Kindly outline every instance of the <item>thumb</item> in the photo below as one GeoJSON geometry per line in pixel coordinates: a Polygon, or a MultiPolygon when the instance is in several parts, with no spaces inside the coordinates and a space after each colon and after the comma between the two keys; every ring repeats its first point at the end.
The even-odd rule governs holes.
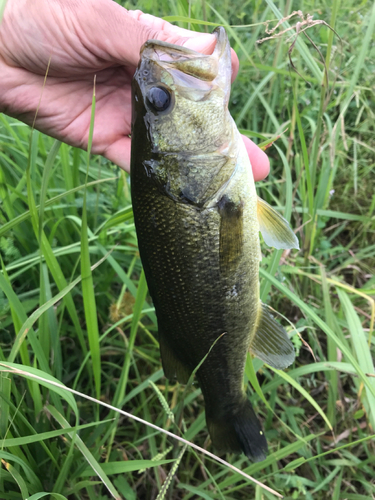
{"type": "Polygon", "coordinates": [[[191,49],[206,54],[212,53],[215,46],[216,38],[214,35],[205,33],[196,32],[178,27],[160,18],[147,14],[145,14],[139,10],[127,11],[128,17],[136,21],[138,25],[138,29],[142,32],[143,43],[149,39],[158,39],[173,44],[186,46],[191,49]]]}
{"type": "MultiPolygon", "coordinates": [[[[213,34],[200,33],[177,27],[157,17],[144,13],[139,10],[129,11],[110,0],[102,0],[91,4],[91,10],[97,10],[96,15],[90,16],[95,23],[94,33],[96,33],[97,49],[104,57],[110,55],[111,59],[121,64],[126,63],[133,66],[138,66],[140,49],[145,42],[150,39],[157,39],[173,44],[181,45],[205,54],[211,54],[215,46],[216,38],[213,34]]],[[[239,65],[238,58],[232,49],[232,80],[237,75],[239,65]]]]}

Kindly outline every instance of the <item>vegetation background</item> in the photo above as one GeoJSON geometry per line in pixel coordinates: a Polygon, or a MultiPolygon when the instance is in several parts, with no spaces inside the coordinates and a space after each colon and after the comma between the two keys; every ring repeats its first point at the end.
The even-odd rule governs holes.
{"type": "MultiPolygon", "coordinates": [[[[283,373],[248,358],[246,374],[249,395],[264,425],[271,452],[265,462],[252,464],[243,456],[226,456],[228,462],[289,499],[374,499],[375,419],[374,337],[375,183],[374,91],[375,87],[375,3],[364,0],[242,1],[139,0],[123,2],[126,8],[138,8],[195,30],[212,30],[205,22],[225,25],[242,66],[232,90],[230,110],[242,131],[260,144],[280,136],[267,151],[271,161],[271,175],[257,185],[260,195],[290,218],[301,243],[301,251],[284,252],[262,247],[261,298],[288,318],[287,328],[299,352],[295,364],[283,373]],[[298,21],[300,34],[290,55],[296,72],[288,60],[298,21]],[[306,15],[311,15],[315,25],[309,27],[306,38],[301,31],[308,27],[306,15]],[[288,18],[298,8],[305,14],[304,20],[297,15],[288,18]],[[265,32],[284,19],[271,35],[265,32]],[[333,33],[325,23],[330,24],[342,39],[333,33]],[[273,35],[260,45],[256,41],[273,35]]],[[[132,215],[128,175],[101,157],[91,157],[87,178],[87,153],[57,142],[6,116],[0,116],[0,245],[2,272],[0,276],[0,499],[7,500],[50,498],[59,499],[199,499],[273,499],[277,496],[200,452],[183,446],[164,434],[102,405],[111,404],[212,451],[205,426],[202,396],[196,384],[186,390],[177,384],[168,384],[161,371],[155,316],[142,273],[132,215]],[[85,394],[89,399],[64,391],[62,385],[85,394]],[[183,404],[183,425],[174,417],[183,404]]]]}

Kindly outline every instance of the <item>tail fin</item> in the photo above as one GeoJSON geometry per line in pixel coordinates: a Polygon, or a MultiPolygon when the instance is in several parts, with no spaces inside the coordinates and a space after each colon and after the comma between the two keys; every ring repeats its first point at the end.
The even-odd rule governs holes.
{"type": "Polygon", "coordinates": [[[240,404],[219,418],[210,415],[206,412],[207,425],[214,447],[221,451],[239,453],[243,452],[249,459],[255,462],[259,462],[265,459],[267,454],[268,448],[266,439],[260,423],[254,412],[250,402],[245,398],[240,404]]]}

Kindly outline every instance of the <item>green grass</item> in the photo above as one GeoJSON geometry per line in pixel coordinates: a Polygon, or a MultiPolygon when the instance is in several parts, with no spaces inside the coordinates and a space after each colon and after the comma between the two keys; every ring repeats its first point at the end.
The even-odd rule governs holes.
{"type": "MultiPolygon", "coordinates": [[[[262,246],[261,298],[282,314],[299,354],[294,364],[284,373],[247,358],[246,373],[249,395],[264,425],[270,449],[266,462],[252,464],[243,456],[226,455],[227,464],[218,462],[200,448],[212,451],[205,426],[203,401],[199,388],[168,383],[162,373],[158,348],[156,318],[142,272],[132,215],[128,175],[107,161],[60,143],[6,116],[0,116],[0,429],[0,496],[1,500],[74,499],[242,499],[276,499],[276,495],[262,488],[261,483],[289,499],[365,500],[374,497],[375,429],[374,325],[375,315],[375,198],[374,129],[375,48],[372,42],[375,24],[375,4],[345,0],[331,2],[237,2],[193,3],[144,0],[124,5],[161,16],[171,16],[180,26],[199,30],[212,30],[212,24],[225,24],[242,66],[232,90],[231,111],[240,129],[259,144],[281,135],[267,151],[271,162],[271,175],[257,186],[260,195],[283,212],[297,231],[302,250],[282,253],[262,246]],[[327,86],[322,59],[306,37],[300,36],[291,55],[298,74],[289,67],[287,34],[256,45],[265,35],[265,20],[277,20],[297,9],[333,25],[342,42],[325,26],[316,26],[307,32],[323,55],[329,78],[327,86]],[[183,405],[182,425],[177,418],[183,405]],[[185,439],[196,445],[185,447],[185,439]]],[[[296,24],[290,18],[280,29],[296,24]]]]}

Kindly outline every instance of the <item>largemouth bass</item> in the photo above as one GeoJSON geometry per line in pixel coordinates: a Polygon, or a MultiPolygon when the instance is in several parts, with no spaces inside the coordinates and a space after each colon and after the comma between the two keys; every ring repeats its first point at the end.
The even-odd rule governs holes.
{"type": "Polygon", "coordinates": [[[285,219],[256,195],[251,165],[242,139],[228,110],[231,80],[231,56],[229,43],[224,27],[214,30],[217,39],[213,54],[206,55],[178,46],[155,40],[146,41],[141,51],[141,59],[133,80],[131,187],[134,215],[141,257],[149,289],[157,315],[162,364],[166,377],[186,384],[194,369],[204,360],[196,374],[205,400],[206,420],[213,445],[220,451],[243,452],[252,460],[259,461],[266,457],[267,443],[260,424],[244,391],[244,368],[248,350],[273,367],[284,368],[294,361],[294,349],[285,331],[266,310],[259,297],[260,229],[267,244],[280,248],[298,248],[298,241],[285,219]]]}

